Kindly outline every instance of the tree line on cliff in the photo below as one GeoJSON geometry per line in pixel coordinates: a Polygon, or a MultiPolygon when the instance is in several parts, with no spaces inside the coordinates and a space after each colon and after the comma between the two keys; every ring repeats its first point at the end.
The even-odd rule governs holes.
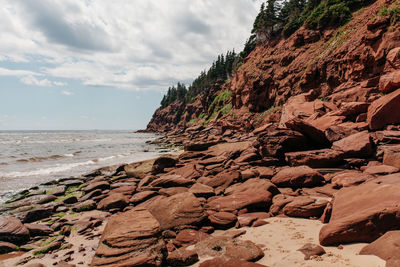
{"type": "Polygon", "coordinates": [[[187,87],[182,83],[169,87],[161,102],[161,108],[164,108],[176,101],[182,101],[185,103],[192,103],[199,94],[207,94],[211,86],[218,82],[222,83],[234,75],[236,70],[256,46],[257,44],[265,42],[274,38],[288,38],[302,26],[308,29],[319,30],[337,27],[345,24],[352,19],[352,12],[377,0],[286,0],[282,1],[268,0],[262,4],[260,10],[254,22],[250,37],[246,41],[244,48],[240,53],[236,53],[234,50],[218,56],[209,69],[202,71],[198,77],[194,79],[191,85],[187,87]]]}

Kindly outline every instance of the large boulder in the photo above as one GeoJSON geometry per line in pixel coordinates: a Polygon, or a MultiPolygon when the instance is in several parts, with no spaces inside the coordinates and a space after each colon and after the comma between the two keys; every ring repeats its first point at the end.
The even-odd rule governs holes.
{"type": "Polygon", "coordinates": [[[240,210],[246,208],[250,210],[262,211],[266,211],[272,202],[273,193],[262,189],[252,189],[226,196],[213,198],[212,200],[207,203],[207,208],[214,211],[221,211],[232,212],[240,210]]]}
{"type": "Polygon", "coordinates": [[[379,257],[382,259],[387,261],[388,263],[396,260],[400,260],[400,231],[389,231],[379,238],[370,244],[366,246],[360,251],[359,255],[374,255],[379,257]]]}
{"type": "Polygon", "coordinates": [[[260,145],[259,149],[260,154],[264,157],[283,157],[284,153],[294,151],[304,150],[308,146],[308,142],[307,138],[299,132],[290,130],[280,129],[274,129],[258,136],[258,141],[260,145]]]}
{"type": "Polygon", "coordinates": [[[101,200],[97,206],[98,209],[101,210],[120,209],[122,209],[126,207],[129,203],[129,198],[123,194],[119,193],[114,193],[105,198],[101,200]]]}
{"type": "Polygon", "coordinates": [[[144,161],[140,162],[137,162],[125,165],[124,168],[125,171],[128,176],[131,176],[139,178],[143,178],[147,175],[151,173],[155,160],[153,159],[144,161]]]}
{"type": "Polygon", "coordinates": [[[272,183],[273,183],[279,187],[289,187],[293,188],[312,187],[320,185],[324,182],[324,177],[318,172],[307,166],[300,166],[296,167],[292,167],[283,169],[276,174],[272,179],[272,183]]]}
{"type": "Polygon", "coordinates": [[[301,197],[297,197],[292,201],[286,205],[283,209],[284,214],[290,217],[296,217],[307,218],[314,217],[319,218],[323,214],[324,210],[328,203],[328,202],[329,201],[320,199],[321,200],[316,200],[316,199],[305,196],[299,196],[301,197]]]}
{"type": "Polygon", "coordinates": [[[399,110],[400,102],[400,89],[399,89],[389,94],[384,96],[383,96],[373,102],[370,106],[368,110],[367,120],[370,130],[376,130],[384,128],[386,125],[391,124],[400,123],[400,108],[399,110]]]}
{"type": "Polygon", "coordinates": [[[276,186],[270,181],[266,179],[254,178],[248,180],[243,183],[237,183],[233,185],[232,185],[225,190],[225,195],[230,195],[247,191],[247,190],[251,190],[262,189],[270,192],[274,195],[278,194],[280,193],[276,186]]]}
{"type": "Polygon", "coordinates": [[[400,169],[400,145],[396,145],[398,146],[388,147],[385,150],[384,148],[383,164],[395,167],[399,169],[400,169]]]}
{"type": "Polygon", "coordinates": [[[2,217],[4,218],[0,218],[0,241],[10,242],[16,244],[21,244],[27,242],[29,239],[29,232],[27,228],[17,219],[12,217],[2,217]]]}
{"type": "Polygon", "coordinates": [[[166,175],[152,181],[149,185],[149,186],[154,187],[160,187],[164,188],[171,187],[175,187],[188,186],[193,184],[194,182],[191,180],[180,177],[182,176],[176,175],[166,175]]]}
{"type": "Polygon", "coordinates": [[[392,92],[397,89],[400,88],[400,71],[394,71],[381,76],[380,78],[379,85],[379,90],[384,93],[388,93],[392,92]]]}
{"type": "Polygon", "coordinates": [[[176,163],[176,159],[171,156],[165,155],[156,159],[153,164],[152,168],[152,172],[153,174],[157,174],[163,172],[165,168],[167,168],[174,167],[176,163]]]}
{"type": "Polygon", "coordinates": [[[161,228],[159,222],[153,217],[151,213],[146,210],[131,210],[111,217],[105,228],[101,238],[95,255],[90,266],[161,266],[165,249],[165,244],[161,237],[161,228]]]}
{"type": "Polygon", "coordinates": [[[294,152],[286,153],[285,156],[286,162],[291,166],[299,166],[304,165],[308,166],[312,168],[318,168],[335,167],[343,163],[344,156],[343,152],[331,149],[323,149],[319,150],[314,150],[308,151],[294,152]]]}
{"type": "Polygon", "coordinates": [[[164,198],[159,198],[149,205],[149,210],[153,215],[160,223],[162,229],[164,230],[185,225],[198,224],[206,218],[206,214],[203,205],[191,192],[187,192],[174,195],[170,197],[164,198]]]}
{"type": "Polygon", "coordinates": [[[298,118],[293,118],[285,123],[286,127],[295,131],[297,131],[301,133],[306,137],[314,144],[319,147],[328,147],[330,144],[324,132],[312,125],[298,118]]]}
{"type": "Polygon", "coordinates": [[[400,228],[400,196],[399,192],[400,188],[399,184],[391,184],[384,182],[375,180],[358,186],[345,188],[341,189],[335,196],[333,202],[332,214],[329,223],[322,228],[319,235],[321,245],[330,245],[354,242],[372,242],[388,231],[400,228]]]}
{"type": "Polygon", "coordinates": [[[338,141],[334,142],[332,148],[340,151],[344,152],[345,157],[367,157],[373,155],[373,146],[370,134],[366,131],[355,134],[351,135],[345,138],[338,141]]]}

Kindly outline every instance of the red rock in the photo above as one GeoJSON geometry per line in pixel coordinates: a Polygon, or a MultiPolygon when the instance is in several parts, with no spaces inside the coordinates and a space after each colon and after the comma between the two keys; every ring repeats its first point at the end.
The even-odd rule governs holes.
{"type": "Polygon", "coordinates": [[[384,128],[386,125],[391,124],[400,123],[400,111],[398,107],[400,106],[400,90],[397,90],[389,94],[381,97],[373,102],[370,106],[368,110],[367,122],[371,130],[376,130],[384,128]]]}
{"type": "Polygon", "coordinates": [[[221,197],[217,197],[212,200],[208,202],[207,206],[209,210],[220,211],[233,212],[242,209],[247,208],[251,210],[255,209],[258,210],[266,210],[269,205],[271,204],[272,200],[272,193],[269,192],[262,189],[256,189],[254,190],[248,190],[227,196],[221,197]]]}
{"type": "Polygon", "coordinates": [[[215,189],[216,194],[223,191],[233,183],[239,179],[240,177],[240,173],[236,171],[232,171],[234,172],[226,172],[218,174],[214,177],[202,177],[197,180],[198,182],[214,188],[216,188],[215,189]]]}
{"type": "Polygon", "coordinates": [[[206,166],[218,164],[223,163],[227,158],[223,156],[218,156],[216,157],[212,157],[199,161],[198,164],[206,166]]]}
{"type": "Polygon", "coordinates": [[[392,166],[384,165],[378,165],[376,166],[372,166],[368,167],[363,171],[366,173],[370,174],[383,175],[388,174],[395,173],[400,171],[398,168],[392,166]]]}
{"type": "Polygon", "coordinates": [[[214,259],[207,260],[203,262],[198,266],[203,267],[226,267],[230,266],[245,267],[265,267],[267,266],[263,265],[257,263],[249,262],[241,260],[228,258],[212,258],[214,259]]]}
{"type": "Polygon", "coordinates": [[[320,185],[325,181],[323,176],[319,173],[311,168],[307,166],[300,166],[296,167],[292,167],[283,169],[274,176],[271,181],[279,187],[289,187],[294,188],[311,187],[315,186],[320,185]]]}
{"type": "Polygon", "coordinates": [[[0,218],[0,241],[8,242],[17,244],[21,244],[27,242],[29,239],[29,232],[27,228],[17,219],[12,217],[2,217],[4,218],[0,218]]]}
{"type": "Polygon", "coordinates": [[[97,203],[94,200],[90,199],[82,202],[80,202],[73,206],[72,210],[76,212],[89,211],[95,209],[97,207],[97,203]]]}
{"type": "Polygon", "coordinates": [[[305,93],[290,97],[287,102],[283,105],[281,118],[280,123],[281,127],[285,126],[285,123],[290,120],[294,118],[300,118],[309,117],[314,113],[314,109],[315,105],[314,102],[310,102],[309,99],[309,93],[305,93]]]}
{"type": "Polygon", "coordinates": [[[15,245],[11,243],[7,242],[1,242],[0,240],[0,254],[3,254],[10,253],[10,252],[18,250],[18,247],[15,245]]]}
{"type": "Polygon", "coordinates": [[[160,238],[161,232],[161,227],[157,220],[146,210],[131,210],[127,212],[112,216],[109,220],[105,228],[101,238],[95,255],[90,266],[160,266],[163,258],[162,252],[165,248],[165,242],[160,238]]]}
{"type": "Polygon", "coordinates": [[[217,237],[211,237],[200,242],[195,245],[195,249],[200,257],[210,256],[213,257],[224,257],[241,260],[250,261],[255,261],[263,257],[264,255],[263,251],[256,245],[250,241],[244,241],[232,238],[232,237],[219,236],[217,237]]]}
{"type": "Polygon", "coordinates": [[[257,172],[258,172],[260,178],[266,178],[268,179],[273,177],[271,176],[273,176],[275,172],[273,168],[267,167],[256,167],[253,169],[257,172]]]}
{"type": "Polygon", "coordinates": [[[384,150],[383,163],[385,165],[392,166],[400,169],[400,146],[396,146],[392,147],[388,147],[384,150]]]}
{"type": "Polygon", "coordinates": [[[167,198],[161,198],[156,200],[149,205],[148,209],[153,215],[160,223],[162,229],[165,230],[176,227],[184,225],[189,225],[199,223],[205,219],[206,217],[202,204],[192,193],[188,192],[186,193],[177,194],[167,198]]]}
{"type": "Polygon", "coordinates": [[[120,193],[115,193],[101,200],[97,206],[98,209],[103,210],[118,209],[122,209],[128,205],[129,203],[129,199],[124,195],[120,193]]]}
{"type": "Polygon", "coordinates": [[[373,155],[373,148],[370,135],[368,132],[359,132],[361,133],[354,134],[338,141],[334,142],[332,148],[336,150],[342,151],[346,157],[367,157],[373,155]]]}
{"type": "Polygon", "coordinates": [[[28,230],[31,237],[40,236],[47,236],[52,233],[54,232],[53,229],[46,225],[40,224],[24,224],[25,226],[28,230]]]}
{"type": "Polygon", "coordinates": [[[116,188],[111,190],[109,194],[111,195],[116,193],[120,193],[125,195],[129,197],[134,193],[136,189],[136,185],[123,185],[125,186],[120,186],[116,188]]]}
{"type": "Polygon", "coordinates": [[[255,212],[253,213],[245,213],[238,216],[238,222],[240,227],[251,226],[254,222],[269,218],[271,217],[271,215],[265,212],[255,212]]]}
{"type": "Polygon", "coordinates": [[[280,214],[285,206],[286,205],[295,199],[294,198],[293,196],[288,196],[283,194],[279,194],[279,195],[274,196],[272,204],[270,208],[270,212],[272,215],[276,215],[280,214]]]}
{"type": "Polygon", "coordinates": [[[314,144],[315,144],[320,147],[326,147],[330,145],[330,143],[326,137],[324,133],[324,132],[312,125],[298,118],[293,118],[285,123],[286,127],[295,131],[299,132],[309,139],[314,144]]]}
{"type": "Polygon", "coordinates": [[[284,153],[293,151],[297,151],[305,149],[307,147],[308,143],[307,139],[300,133],[295,131],[289,130],[275,129],[268,132],[262,135],[258,136],[257,139],[260,145],[260,154],[264,157],[270,157],[268,156],[277,157],[282,157],[284,153]]]}
{"type": "Polygon", "coordinates": [[[155,191],[141,191],[143,192],[139,192],[133,195],[130,200],[130,203],[132,203],[136,205],[149,199],[159,194],[155,191]]]}
{"type": "Polygon", "coordinates": [[[393,48],[395,49],[390,50],[386,57],[387,62],[386,64],[390,66],[390,68],[396,69],[400,69],[400,47],[393,48]]]}
{"type": "Polygon", "coordinates": [[[81,189],[86,193],[88,193],[97,189],[104,190],[106,190],[110,188],[110,184],[108,182],[104,181],[101,181],[97,182],[91,182],[85,187],[81,189]]]}
{"type": "Polygon", "coordinates": [[[213,225],[217,228],[229,228],[235,225],[236,221],[237,221],[237,217],[235,214],[227,212],[217,212],[215,213],[211,213],[208,217],[212,225],[213,225]]]}
{"type": "Polygon", "coordinates": [[[174,167],[176,163],[176,159],[173,157],[168,155],[164,155],[160,157],[159,157],[154,161],[151,172],[153,173],[151,174],[157,174],[163,172],[165,168],[174,167]]]}
{"type": "Polygon", "coordinates": [[[185,164],[185,166],[178,168],[176,168],[167,174],[173,174],[181,176],[181,178],[189,179],[196,179],[200,177],[201,175],[198,169],[195,164],[187,163],[189,164],[185,164]]]}
{"type": "Polygon", "coordinates": [[[195,183],[189,190],[189,192],[193,193],[196,197],[204,197],[206,198],[211,197],[215,195],[215,192],[213,188],[204,184],[199,183],[195,183]]]}
{"type": "Polygon", "coordinates": [[[167,259],[166,259],[169,266],[187,266],[191,265],[195,263],[199,260],[196,251],[192,250],[188,250],[185,248],[181,248],[179,249],[172,251],[174,252],[169,253],[167,259]]]}
{"type": "Polygon", "coordinates": [[[399,247],[400,239],[400,231],[389,231],[379,238],[370,244],[366,246],[360,251],[359,255],[375,255],[388,262],[394,260],[400,260],[400,245],[399,247]]]}
{"type": "Polygon", "coordinates": [[[334,174],[331,180],[332,185],[336,188],[339,188],[352,186],[360,184],[375,178],[376,177],[372,175],[367,173],[363,173],[355,170],[347,170],[334,174]]]}
{"type": "Polygon", "coordinates": [[[379,86],[379,90],[384,93],[390,93],[399,88],[400,88],[400,71],[396,71],[394,72],[388,73],[380,77],[379,86]]]}
{"type": "Polygon", "coordinates": [[[184,146],[184,150],[187,151],[204,151],[208,149],[208,148],[217,144],[219,142],[212,141],[214,142],[199,142],[185,143],[184,146]]]}
{"type": "Polygon", "coordinates": [[[343,163],[343,159],[344,157],[343,152],[338,151],[330,149],[324,149],[320,150],[316,150],[300,152],[294,152],[286,153],[285,156],[286,162],[291,166],[299,166],[304,165],[308,166],[312,168],[316,168],[335,167],[343,163]]]}
{"type": "Polygon", "coordinates": [[[243,183],[237,183],[233,185],[232,185],[225,190],[225,195],[230,195],[244,192],[248,190],[257,190],[261,189],[269,192],[273,194],[274,195],[279,194],[279,190],[277,188],[271,181],[263,179],[258,178],[254,178],[248,180],[243,183]]]}
{"type": "Polygon", "coordinates": [[[318,218],[321,217],[328,202],[327,200],[318,200],[305,196],[300,196],[302,197],[297,197],[283,208],[283,213],[288,216],[291,217],[296,217],[307,218],[314,217],[318,218]]]}
{"type": "Polygon", "coordinates": [[[339,116],[346,116],[346,117],[358,115],[364,113],[366,113],[368,110],[369,104],[365,102],[344,102],[346,103],[341,103],[339,110],[334,113],[338,115],[339,116]]]}
{"type": "Polygon", "coordinates": [[[159,195],[171,196],[182,193],[188,192],[188,188],[184,187],[172,187],[168,188],[161,188],[158,192],[161,194],[159,195]]]}
{"type": "Polygon", "coordinates": [[[248,170],[241,171],[241,175],[242,179],[246,180],[252,178],[254,178],[258,176],[258,173],[254,170],[250,169],[246,169],[248,170]]]}
{"type": "Polygon", "coordinates": [[[337,116],[333,114],[335,113],[328,113],[323,116],[316,119],[312,118],[313,119],[309,118],[309,119],[305,121],[308,122],[312,125],[318,129],[319,129],[322,131],[324,131],[331,126],[340,124],[344,121],[346,117],[344,116],[337,116]]]}
{"type": "Polygon", "coordinates": [[[400,222],[400,195],[398,194],[400,186],[388,184],[378,184],[373,181],[362,184],[358,186],[345,188],[341,189],[335,196],[333,202],[332,215],[329,223],[322,228],[319,235],[320,245],[330,245],[354,242],[372,242],[378,238],[387,231],[397,229],[400,222]]]}
{"type": "Polygon", "coordinates": [[[180,231],[176,237],[175,242],[180,246],[188,246],[193,245],[197,243],[210,237],[210,235],[201,231],[197,231],[192,229],[186,229],[181,231],[180,231]]]}
{"type": "Polygon", "coordinates": [[[152,181],[150,184],[151,187],[164,187],[162,188],[171,187],[175,187],[192,185],[194,183],[192,180],[184,179],[177,175],[166,175],[152,181]]]}
{"type": "Polygon", "coordinates": [[[94,190],[86,194],[79,199],[80,202],[84,202],[85,201],[101,195],[102,195],[102,191],[101,189],[97,189],[95,190],[94,190]]]}
{"type": "Polygon", "coordinates": [[[297,250],[301,252],[305,255],[304,260],[308,260],[312,257],[310,256],[320,256],[326,253],[324,249],[321,246],[309,243],[307,243],[301,248],[297,250]]]}
{"type": "Polygon", "coordinates": [[[136,177],[139,178],[143,178],[151,173],[152,168],[155,160],[153,159],[149,160],[147,160],[139,162],[137,162],[125,165],[124,168],[125,171],[128,176],[136,177]]]}

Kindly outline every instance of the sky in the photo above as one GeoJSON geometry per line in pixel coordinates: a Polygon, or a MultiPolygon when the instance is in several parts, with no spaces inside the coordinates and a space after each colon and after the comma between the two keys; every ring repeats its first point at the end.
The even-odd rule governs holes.
{"type": "Polygon", "coordinates": [[[123,129],[144,129],[168,87],[180,81],[188,85],[203,70],[208,68],[217,55],[233,49],[238,52],[242,50],[262,1],[258,0],[103,0],[0,0],[0,130],[12,130],[123,129]]]}

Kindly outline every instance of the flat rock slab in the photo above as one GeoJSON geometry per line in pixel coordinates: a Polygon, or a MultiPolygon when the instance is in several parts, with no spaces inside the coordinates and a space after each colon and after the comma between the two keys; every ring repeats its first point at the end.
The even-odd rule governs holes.
{"type": "Polygon", "coordinates": [[[294,188],[311,187],[321,185],[325,181],[323,176],[318,172],[307,166],[300,166],[296,167],[288,168],[283,169],[276,174],[272,179],[272,183],[273,183],[279,187],[289,187],[294,188]]]}
{"type": "Polygon", "coordinates": [[[131,210],[124,213],[112,216],[105,228],[95,255],[90,266],[160,266],[162,261],[163,255],[162,253],[165,249],[165,242],[160,238],[161,232],[161,228],[159,223],[148,210],[131,210]]]}
{"type": "Polygon", "coordinates": [[[267,211],[268,206],[272,203],[272,199],[273,195],[268,191],[261,189],[255,189],[222,197],[218,197],[213,199],[207,203],[207,208],[214,211],[222,211],[231,212],[246,208],[250,210],[263,211],[267,211]]]}
{"type": "Polygon", "coordinates": [[[176,227],[184,225],[189,225],[199,223],[206,218],[206,213],[204,212],[204,208],[201,202],[190,192],[183,193],[177,194],[167,198],[161,198],[156,200],[149,205],[148,209],[159,222],[163,230],[165,230],[176,227]]]}
{"type": "Polygon", "coordinates": [[[332,215],[329,223],[322,228],[319,235],[320,245],[331,245],[355,242],[372,242],[388,231],[398,229],[400,224],[400,186],[392,184],[379,184],[372,181],[358,186],[341,189],[335,196],[333,202],[332,215]]]}
{"type": "Polygon", "coordinates": [[[286,153],[285,156],[286,162],[291,166],[299,166],[304,165],[308,166],[312,168],[318,168],[335,167],[343,163],[344,156],[343,152],[330,149],[324,149],[320,150],[304,151],[298,152],[294,152],[286,153]]]}

